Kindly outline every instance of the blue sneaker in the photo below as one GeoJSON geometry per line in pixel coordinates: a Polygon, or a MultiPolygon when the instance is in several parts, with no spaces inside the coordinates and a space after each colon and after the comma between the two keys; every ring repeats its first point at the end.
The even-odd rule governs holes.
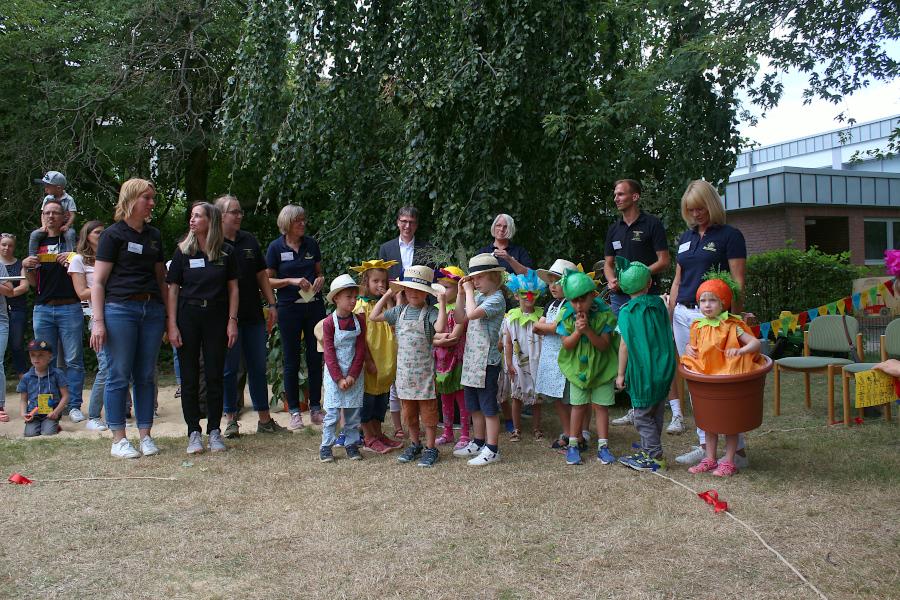
{"type": "Polygon", "coordinates": [[[616,461],[616,459],[609,449],[606,444],[598,449],[597,458],[602,464],[607,465],[611,464],[616,461]]]}
{"type": "Polygon", "coordinates": [[[638,471],[650,471],[665,470],[667,465],[664,459],[660,458],[655,459],[651,457],[644,451],[640,451],[634,454],[620,458],[618,462],[623,465],[638,471]]]}
{"type": "Polygon", "coordinates": [[[581,454],[578,448],[573,446],[569,446],[566,452],[566,463],[569,465],[579,465],[583,464],[581,454]]]}
{"type": "Polygon", "coordinates": [[[319,454],[321,462],[333,462],[334,460],[332,449],[330,446],[321,446],[320,449],[320,454],[319,454]]]}
{"type": "Polygon", "coordinates": [[[413,444],[411,443],[398,458],[398,462],[403,463],[407,463],[411,462],[417,458],[422,454],[423,448],[423,444],[413,444]]]}
{"type": "Polygon", "coordinates": [[[345,446],[345,451],[348,459],[353,460],[362,460],[363,458],[359,451],[357,444],[349,444],[345,446]]]}
{"type": "Polygon", "coordinates": [[[439,458],[439,451],[435,448],[428,448],[424,450],[417,466],[427,468],[432,468],[439,458]]]}
{"type": "Polygon", "coordinates": [[[344,433],[340,433],[342,434],[339,434],[334,444],[334,446],[339,447],[345,447],[346,437],[344,433]]]}

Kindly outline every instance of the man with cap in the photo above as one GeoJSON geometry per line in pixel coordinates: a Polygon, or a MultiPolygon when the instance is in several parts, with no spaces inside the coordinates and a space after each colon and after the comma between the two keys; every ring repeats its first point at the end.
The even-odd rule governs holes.
{"type": "Polygon", "coordinates": [[[621,257],[616,257],[617,278],[620,289],[631,298],[619,311],[617,329],[621,335],[618,357],[617,389],[627,389],[633,408],[633,420],[640,437],[640,450],[634,454],[620,458],[619,463],[634,469],[654,471],[664,466],[661,438],[666,399],[675,368],[676,353],[666,305],[658,295],[648,293],[653,284],[649,267],[638,261],[630,262],[621,257]]]}
{"type": "MultiPolygon", "coordinates": [[[[35,179],[34,182],[44,186],[45,195],[42,201],[41,210],[42,214],[47,202],[52,199],[57,199],[64,212],[64,219],[60,229],[67,243],[74,249],[77,241],[77,234],[74,225],[77,209],[74,198],[65,191],[67,179],[60,171],[49,171],[40,179],[35,179]]],[[[46,223],[41,219],[42,227],[32,232],[29,239],[28,254],[32,255],[36,254],[41,241],[47,237],[46,223]]]]}
{"type": "Polygon", "coordinates": [[[639,261],[648,266],[652,279],[651,294],[660,294],[658,275],[670,267],[670,257],[665,229],[659,218],[643,212],[638,205],[641,193],[640,183],[631,179],[623,179],[615,182],[614,191],[614,202],[622,217],[609,226],[605,243],[604,273],[611,293],[610,304],[613,312],[617,314],[621,306],[628,301],[628,295],[621,290],[616,274],[615,259],[620,256],[630,261],[639,261]]]}

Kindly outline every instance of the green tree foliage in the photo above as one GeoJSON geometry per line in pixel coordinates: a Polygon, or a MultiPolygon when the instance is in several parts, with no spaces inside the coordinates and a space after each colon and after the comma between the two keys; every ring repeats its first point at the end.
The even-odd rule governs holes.
{"type": "MultiPolygon", "coordinates": [[[[165,217],[172,207],[190,200],[207,198],[210,177],[224,190],[231,166],[220,167],[209,155],[216,142],[215,113],[220,107],[239,40],[243,5],[229,0],[96,0],[89,2],[13,0],[0,6],[0,152],[0,219],[24,230],[38,225],[36,206],[44,192],[30,181],[50,168],[66,173],[83,216],[110,219],[120,182],[132,176],[152,177],[160,193],[159,217],[165,217]]],[[[170,222],[181,224],[180,213],[170,222]]]]}
{"type": "Polygon", "coordinates": [[[378,243],[395,234],[392,216],[399,205],[414,203],[423,214],[424,233],[448,253],[469,252],[491,240],[487,229],[495,213],[508,212],[518,220],[518,239],[541,264],[563,255],[591,264],[602,255],[601,242],[614,211],[610,191],[616,178],[633,177],[645,182],[644,208],[662,215],[672,235],[684,228],[676,207],[686,183],[695,177],[723,183],[732,169],[741,141],[737,133],[738,91],[749,87],[752,101],[764,108],[774,105],[781,93],[776,77],[757,77],[760,55],[780,70],[797,66],[810,73],[810,94],[834,98],[896,72],[896,64],[878,46],[884,39],[897,38],[896,12],[882,2],[733,2],[695,1],[499,0],[491,3],[466,0],[272,0],[254,4],[245,21],[239,58],[223,117],[226,145],[240,167],[263,169],[259,200],[270,211],[292,200],[307,206],[332,272],[374,253],[378,243]],[[821,74],[813,66],[825,62],[821,74]]]}

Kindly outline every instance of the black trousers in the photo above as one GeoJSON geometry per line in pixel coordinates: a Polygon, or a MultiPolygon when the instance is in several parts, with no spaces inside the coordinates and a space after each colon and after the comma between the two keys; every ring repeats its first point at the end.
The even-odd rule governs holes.
{"type": "Polygon", "coordinates": [[[226,302],[217,302],[204,307],[190,305],[180,300],[176,319],[182,340],[182,345],[178,350],[181,373],[181,401],[184,418],[188,428],[188,434],[201,430],[199,422],[203,415],[199,402],[200,370],[200,358],[202,354],[206,399],[207,433],[220,428],[223,406],[224,393],[223,384],[225,357],[227,350],[227,336],[228,308],[226,302]]]}

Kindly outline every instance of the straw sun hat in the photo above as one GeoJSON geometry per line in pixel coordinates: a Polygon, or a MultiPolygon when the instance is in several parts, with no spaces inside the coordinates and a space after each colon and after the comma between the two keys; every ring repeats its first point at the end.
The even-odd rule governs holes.
{"type": "Polygon", "coordinates": [[[557,258],[549,269],[537,269],[537,276],[543,281],[549,284],[555,281],[549,277],[554,274],[557,278],[561,278],[565,273],[567,269],[572,270],[577,270],[577,266],[573,263],[567,260],[557,258]]]}
{"type": "Polygon", "coordinates": [[[330,285],[330,290],[325,299],[331,304],[335,295],[342,290],[346,289],[355,288],[358,290],[359,286],[351,276],[347,274],[342,274],[333,280],[330,285]]]}
{"type": "Polygon", "coordinates": [[[430,267],[419,265],[415,265],[409,267],[404,270],[403,277],[399,280],[389,282],[389,286],[392,291],[397,292],[404,288],[414,289],[435,296],[439,293],[445,292],[446,288],[440,284],[434,283],[434,271],[430,267]]]}
{"type": "Polygon", "coordinates": [[[469,275],[475,275],[480,273],[493,272],[506,272],[505,268],[500,266],[495,256],[490,253],[482,253],[470,258],[468,267],[469,275]]]}

